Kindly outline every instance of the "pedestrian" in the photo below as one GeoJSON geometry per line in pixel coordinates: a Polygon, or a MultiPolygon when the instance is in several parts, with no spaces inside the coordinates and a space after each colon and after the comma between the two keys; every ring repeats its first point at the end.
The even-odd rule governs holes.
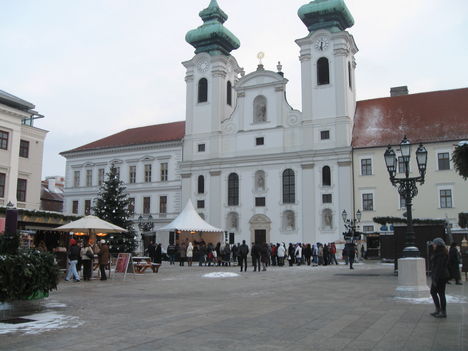
{"type": "Polygon", "coordinates": [[[106,244],[105,240],[103,238],[100,242],[100,251],[98,255],[99,259],[99,264],[101,277],[100,280],[107,280],[106,271],[105,271],[107,266],[108,266],[110,259],[110,255],[109,248],[106,244]]]}
{"type": "Polygon", "coordinates": [[[295,250],[295,256],[297,264],[297,266],[300,266],[302,261],[302,247],[300,243],[298,243],[295,250]]]}
{"type": "Polygon", "coordinates": [[[324,254],[323,245],[320,243],[318,243],[318,265],[323,265],[324,263],[324,254]]]}
{"type": "Polygon", "coordinates": [[[204,263],[206,266],[206,260],[207,250],[206,246],[204,242],[202,242],[199,247],[199,252],[198,250],[199,258],[199,266],[202,266],[204,263]]]}
{"type": "Polygon", "coordinates": [[[170,243],[167,248],[167,254],[169,257],[170,266],[171,265],[175,265],[175,261],[176,247],[173,243],[170,243]]]}
{"type": "Polygon", "coordinates": [[[229,242],[228,244],[227,242],[222,250],[222,265],[225,266],[230,266],[231,264],[230,260],[231,254],[231,250],[229,242]]]}
{"type": "Polygon", "coordinates": [[[313,244],[312,249],[312,265],[314,266],[318,266],[318,248],[317,244],[313,244]]]}
{"type": "Polygon", "coordinates": [[[92,266],[94,258],[94,253],[88,242],[86,242],[80,252],[82,264],[83,264],[83,278],[85,281],[89,281],[91,279],[92,275],[92,266]]]}
{"type": "Polygon", "coordinates": [[[192,242],[189,242],[188,246],[187,247],[186,254],[188,265],[189,266],[191,267],[192,266],[193,254],[193,247],[192,242]]]}
{"type": "Polygon", "coordinates": [[[355,255],[356,250],[355,246],[356,245],[352,242],[345,244],[345,250],[348,260],[351,271],[352,270],[354,269],[353,266],[355,255]]]}
{"type": "Polygon", "coordinates": [[[70,241],[70,246],[68,252],[68,256],[69,264],[67,272],[65,279],[65,281],[69,281],[72,276],[73,276],[75,281],[78,282],[80,281],[80,278],[76,268],[80,254],[80,248],[78,245],[76,240],[72,238],[70,241]]]}
{"type": "Polygon", "coordinates": [[[272,266],[276,266],[278,261],[278,259],[277,252],[279,244],[275,245],[271,244],[271,260],[272,266]]]}
{"type": "Polygon", "coordinates": [[[148,255],[151,259],[153,263],[156,263],[155,259],[156,253],[156,247],[153,241],[150,241],[150,243],[147,250],[148,251],[148,255]]]}
{"type": "Polygon", "coordinates": [[[238,263],[240,267],[240,272],[241,272],[244,270],[245,273],[247,270],[247,259],[249,251],[249,248],[244,239],[242,242],[242,245],[239,246],[238,253],[238,263]]]}
{"type": "MultiPolygon", "coordinates": [[[[449,280],[454,279],[456,283],[456,285],[462,285],[461,281],[460,264],[460,254],[457,248],[457,246],[455,242],[453,242],[450,246],[449,252],[448,255],[448,267],[449,273],[450,275],[449,280]]],[[[448,280],[447,283],[451,283],[448,280]]]]}
{"type": "MultiPolygon", "coordinates": [[[[262,266],[262,271],[266,271],[266,268],[268,264],[269,256],[269,247],[268,243],[265,243],[261,246],[260,251],[260,258],[262,266]]],[[[260,266],[259,269],[260,271],[260,266]]]]}
{"type": "Polygon", "coordinates": [[[238,258],[238,252],[240,244],[238,242],[237,245],[233,245],[232,249],[231,247],[232,258],[233,262],[237,262],[238,261],[237,256],[238,258]]]}
{"type": "Polygon", "coordinates": [[[260,261],[261,249],[258,243],[252,243],[252,248],[251,252],[252,264],[254,267],[254,272],[257,271],[257,267],[259,272],[260,270],[260,261]]]}
{"type": "Polygon", "coordinates": [[[179,247],[179,264],[180,266],[184,266],[185,261],[186,257],[186,252],[187,248],[185,243],[182,243],[179,247]]]}
{"type": "Polygon", "coordinates": [[[284,259],[286,250],[284,244],[278,244],[277,252],[278,266],[284,266],[284,259]]]}
{"type": "Polygon", "coordinates": [[[329,248],[327,244],[324,244],[323,249],[323,261],[325,266],[330,264],[330,261],[329,248]]]}
{"type": "Polygon", "coordinates": [[[291,242],[290,244],[289,242],[288,253],[288,260],[290,268],[292,265],[293,267],[294,259],[295,249],[291,242]]]}
{"type": "Polygon", "coordinates": [[[448,265],[448,252],[443,239],[441,238],[436,238],[432,241],[433,253],[430,261],[431,273],[431,277],[432,279],[430,292],[434,302],[435,308],[435,312],[431,313],[431,315],[437,318],[447,318],[446,309],[446,302],[445,291],[447,279],[449,278],[448,265]]]}
{"type": "Polygon", "coordinates": [[[333,264],[338,265],[338,263],[336,257],[336,247],[335,243],[331,243],[330,246],[329,250],[330,260],[330,264],[333,264]]]}

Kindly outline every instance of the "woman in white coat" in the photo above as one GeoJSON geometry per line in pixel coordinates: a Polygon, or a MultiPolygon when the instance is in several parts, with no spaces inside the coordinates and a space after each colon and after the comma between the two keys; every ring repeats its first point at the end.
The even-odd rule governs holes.
{"type": "Polygon", "coordinates": [[[192,266],[193,254],[193,246],[191,242],[189,242],[189,243],[186,250],[186,255],[188,263],[188,266],[192,266]]]}
{"type": "Polygon", "coordinates": [[[280,244],[278,247],[277,251],[278,263],[279,266],[283,266],[284,264],[284,259],[286,250],[284,244],[280,244]]]}

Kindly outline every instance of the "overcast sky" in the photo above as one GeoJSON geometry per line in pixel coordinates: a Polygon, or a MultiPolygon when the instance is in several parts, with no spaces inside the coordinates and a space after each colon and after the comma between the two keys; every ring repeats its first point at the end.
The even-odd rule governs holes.
{"type": "MultiPolygon", "coordinates": [[[[44,153],[43,176],[64,175],[65,160],[59,153],[129,128],[181,120],[185,120],[185,72],[181,62],[192,58],[194,49],[184,41],[186,32],[202,24],[198,12],[209,5],[209,0],[0,0],[0,88],[32,103],[46,118],[37,121],[36,126],[48,130],[44,153]]],[[[358,100],[387,96],[391,86],[408,85],[410,93],[468,87],[468,0],[441,1],[437,0],[346,0],[347,5],[356,22],[349,30],[358,45],[356,80],[358,100]]],[[[266,69],[276,70],[277,61],[281,61],[288,82],[287,99],[294,108],[301,109],[299,49],[294,40],[308,35],[307,29],[297,16],[297,9],[308,0],[218,0],[220,7],[230,16],[225,25],[241,40],[241,47],[232,53],[247,73],[256,69],[258,51],[265,52],[264,64],[266,69]]]]}

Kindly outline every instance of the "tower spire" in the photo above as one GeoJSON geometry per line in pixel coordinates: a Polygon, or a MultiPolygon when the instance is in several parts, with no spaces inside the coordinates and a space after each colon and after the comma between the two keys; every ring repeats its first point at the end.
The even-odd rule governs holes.
{"type": "Polygon", "coordinates": [[[206,52],[212,55],[217,55],[222,54],[228,56],[231,51],[240,47],[240,40],[226,28],[223,24],[228,18],[228,16],[219,6],[216,0],[211,0],[209,6],[200,12],[199,15],[204,23],[199,27],[188,32],[185,38],[188,43],[195,47],[195,54],[206,52]]]}
{"type": "Polygon", "coordinates": [[[344,1],[345,0],[314,0],[307,4],[306,4],[299,8],[298,15],[307,27],[310,32],[322,29],[327,29],[333,32],[343,31],[354,25],[354,20],[344,1]]]}

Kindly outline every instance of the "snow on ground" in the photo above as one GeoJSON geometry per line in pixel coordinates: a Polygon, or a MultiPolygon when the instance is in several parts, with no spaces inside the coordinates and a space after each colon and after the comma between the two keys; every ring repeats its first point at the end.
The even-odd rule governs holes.
{"type": "MultiPolygon", "coordinates": [[[[410,298],[398,297],[394,297],[395,300],[399,302],[405,302],[415,304],[433,304],[433,301],[431,297],[423,298],[410,298]]],[[[448,304],[461,304],[468,303],[468,299],[462,296],[458,296],[446,295],[446,299],[448,304]]]]}
{"type": "Polygon", "coordinates": [[[54,312],[46,312],[23,316],[22,318],[32,319],[32,322],[16,324],[0,323],[0,334],[19,333],[26,335],[33,335],[57,329],[68,328],[76,328],[82,325],[84,323],[77,317],[67,316],[54,312]]]}
{"type": "Polygon", "coordinates": [[[207,278],[227,278],[238,277],[239,275],[238,273],[226,272],[211,272],[213,273],[209,273],[202,275],[202,277],[207,278]]]}

